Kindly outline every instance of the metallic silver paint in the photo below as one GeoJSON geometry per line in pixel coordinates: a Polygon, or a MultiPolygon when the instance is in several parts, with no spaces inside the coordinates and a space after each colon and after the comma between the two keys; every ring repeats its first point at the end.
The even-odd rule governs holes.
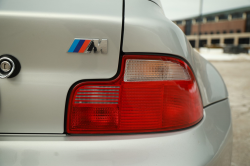
{"type": "Polygon", "coordinates": [[[103,1],[97,0],[73,0],[67,1],[53,0],[24,0],[20,1],[12,0],[0,0],[0,55],[5,54],[15,55],[22,65],[22,71],[14,78],[0,80],[0,95],[1,100],[0,107],[0,133],[64,133],[64,119],[66,98],[69,89],[75,82],[83,79],[110,78],[116,74],[118,66],[120,48],[122,21],[122,0],[107,0],[103,1]],[[96,54],[92,53],[84,55],[67,53],[68,49],[74,38],[108,39],[108,54],[96,54]]]}
{"type": "Polygon", "coordinates": [[[154,2],[160,7],[162,7],[161,0],[147,0],[153,2],[154,2]]]}
{"type": "Polygon", "coordinates": [[[0,73],[0,77],[2,79],[10,77],[12,73],[14,72],[15,69],[15,63],[11,59],[7,57],[2,57],[2,58],[0,58],[0,61],[3,61],[1,64],[1,70],[3,70],[5,73],[6,71],[4,71],[4,69],[2,69],[2,64],[3,64],[3,62],[7,62],[8,63],[8,61],[11,63],[11,67],[9,68],[9,71],[8,70],[6,74],[4,73],[4,74],[3,73],[0,73]],[[8,61],[4,61],[4,60],[8,60],[8,61]]]}
{"type": "Polygon", "coordinates": [[[192,166],[229,166],[231,161],[232,135],[232,130],[230,110],[228,99],[207,107],[204,110],[204,117],[199,124],[191,128],[185,130],[165,133],[158,133],[130,135],[85,136],[45,135],[0,135],[0,165],[11,165],[13,166],[22,165],[26,166],[31,165],[57,165],[66,166],[70,165],[79,166],[85,165],[92,166],[102,165],[107,166],[124,166],[122,165],[139,166],[166,165],[181,166],[185,165],[192,166]]]}
{"type": "Polygon", "coordinates": [[[194,50],[192,54],[194,61],[195,67],[194,67],[197,80],[199,86],[203,101],[203,105],[207,105],[220,100],[228,97],[228,94],[226,86],[221,76],[217,70],[210,62],[206,60],[195,51],[194,50]]]}
{"type": "MultiPolygon", "coordinates": [[[[225,100],[204,108],[204,118],[197,125],[185,130],[165,133],[135,134],[131,135],[73,136],[51,133],[63,133],[64,119],[64,112],[67,92],[70,86],[75,82],[82,79],[111,78],[116,74],[118,65],[122,19],[122,0],[74,0],[62,2],[58,0],[24,0],[20,1],[10,0],[0,0],[0,55],[8,53],[17,56],[22,65],[22,72],[15,78],[0,80],[0,133],[35,133],[33,134],[0,134],[0,165],[21,165],[25,166],[46,165],[87,165],[91,166],[98,165],[135,165],[187,165],[198,166],[202,165],[213,166],[226,166],[230,165],[232,142],[232,129],[229,102],[225,100]],[[109,52],[105,55],[91,53],[86,55],[65,53],[74,38],[104,38],[109,40],[109,52]]],[[[165,17],[159,0],[154,0],[159,6],[147,0],[125,0],[125,26],[123,52],[147,52],[169,54],[185,58],[191,65],[195,73],[201,92],[204,106],[228,97],[224,82],[214,67],[193,50],[181,30],[165,17]]]]}
{"type": "Polygon", "coordinates": [[[147,0],[125,0],[125,21],[124,34],[123,51],[126,52],[155,53],[170,54],[175,56],[179,56],[187,60],[191,65],[194,71],[195,76],[196,76],[202,97],[203,103],[204,106],[208,105],[219,100],[224,99],[228,97],[228,93],[225,85],[223,80],[220,75],[212,65],[201,57],[198,53],[194,51],[189,42],[183,33],[173,22],[166,18],[161,8],[153,3],[147,0]]]}

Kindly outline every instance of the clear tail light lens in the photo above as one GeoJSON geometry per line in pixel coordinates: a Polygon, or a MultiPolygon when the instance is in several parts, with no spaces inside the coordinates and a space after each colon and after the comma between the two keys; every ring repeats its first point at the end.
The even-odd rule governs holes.
{"type": "Polygon", "coordinates": [[[126,62],[124,78],[124,81],[129,82],[133,82],[133,81],[137,82],[142,81],[158,81],[177,80],[190,80],[190,77],[188,71],[183,68],[184,67],[179,64],[171,61],[153,60],[133,59],[128,59],[126,62]]]}
{"type": "Polygon", "coordinates": [[[199,122],[203,116],[203,110],[198,87],[194,76],[189,66],[183,61],[172,57],[160,56],[127,55],[123,57],[120,76],[116,79],[111,81],[101,81],[83,82],[74,87],[71,93],[68,105],[67,120],[67,133],[74,134],[94,134],[117,133],[135,133],[148,132],[167,131],[181,129],[189,127],[199,122]]]}

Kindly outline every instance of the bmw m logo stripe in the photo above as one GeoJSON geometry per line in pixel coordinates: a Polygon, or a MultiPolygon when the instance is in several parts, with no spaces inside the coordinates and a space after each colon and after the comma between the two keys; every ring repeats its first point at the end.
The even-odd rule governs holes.
{"type": "Polygon", "coordinates": [[[70,53],[93,53],[91,52],[98,54],[96,53],[107,54],[108,50],[108,40],[106,39],[87,39],[75,38],[69,50],[67,51],[70,53]]]}
{"type": "Polygon", "coordinates": [[[70,48],[68,51],[68,52],[83,53],[84,53],[89,44],[90,44],[91,40],[85,40],[79,39],[75,39],[70,48]]]}

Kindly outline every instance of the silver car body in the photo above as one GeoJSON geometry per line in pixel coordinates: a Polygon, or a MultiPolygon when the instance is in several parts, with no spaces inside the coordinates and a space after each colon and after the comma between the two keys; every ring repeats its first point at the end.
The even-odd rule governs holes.
{"type": "Polygon", "coordinates": [[[16,56],[22,65],[21,71],[15,78],[0,79],[0,165],[34,165],[138,165],[188,165],[192,166],[209,165],[230,165],[232,142],[232,136],[231,117],[227,89],[219,73],[212,65],[193,50],[182,31],[164,15],[160,1],[136,0],[80,0],[62,1],[56,0],[52,1],[24,0],[20,1],[10,0],[0,0],[0,54],[10,54],[16,56]],[[183,58],[190,64],[198,82],[204,109],[204,116],[201,122],[190,128],[179,131],[160,133],[121,135],[97,135],[74,136],[66,135],[64,129],[65,107],[70,87],[79,80],[98,79],[109,79],[115,77],[119,71],[119,62],[120,54],[137,54],[170,55],[183,58]],[[67,52],[74,38],[108,39],[108,54],[80,54],[67,52]]]}

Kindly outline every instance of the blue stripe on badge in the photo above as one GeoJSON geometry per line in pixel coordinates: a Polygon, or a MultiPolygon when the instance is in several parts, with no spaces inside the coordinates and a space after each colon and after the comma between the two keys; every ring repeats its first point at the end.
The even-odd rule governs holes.
{"type": "Polygon", "coordinates": [[[80,40],[75,49],[74,52],[79,52],[80,49],[85,41],[86,40],[80,40]]]}
{"type": "Polygon", "coordinates": [[[74,51],[80,40],[81,39],[75,39],[70,48],[68,51],[69,52],[74,52],[74,51]]]}

